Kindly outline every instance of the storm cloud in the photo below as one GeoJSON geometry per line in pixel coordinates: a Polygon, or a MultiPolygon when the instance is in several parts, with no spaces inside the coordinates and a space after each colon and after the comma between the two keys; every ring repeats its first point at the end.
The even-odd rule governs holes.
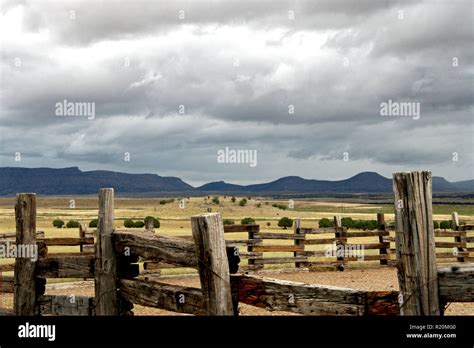
{"type": "Polygon", "coordinates": [[[150,1],[58,2],[44,1],[6,1],[2,9],[0,27],[2,46],[1,71],[0,166],[55,167],[77,166],[83,170],[104,169],[135,173],[147,172],[180,177],[191,184],[222,180],[235,183],[256,183],[290,175],[322,179],[343,179],[362,171],[375,171],[387,176],[396,171],[426,169],[453,181],[474,178],[473,103],[473,6],[471,1],[259,1],[150,1]],[[258,151],[258,166],[217,163],[217,152],[225,147],[258,151]],[[420,108],[420,118],[380,116],[380,104],[388,101],[417,103],[420,108]],[[95,103],[95,117],[57,117],[54,106],[64,101],[95,103]]]}

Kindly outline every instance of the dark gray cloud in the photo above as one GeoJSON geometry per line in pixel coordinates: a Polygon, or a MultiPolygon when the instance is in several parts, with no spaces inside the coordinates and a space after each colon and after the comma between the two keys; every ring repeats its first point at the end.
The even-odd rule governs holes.
{"type": "Polygon", "coordinates": [[[437,1],[263,1],[256,4],[249,1],[204,1],[190,2],[152,1],[116,3],[26,1],[5,3],[2,14],[1,35],[3,41],[0,132],[2,144],[1,166],[78,166],[84,169],[109,169],[130,172],[150,172],[181,177],[192,183],[221,180],[250,183],[292,174],[310,178],[343,178],[364,170],[378,171],[387,176],[392,172],[427,167],[451,180],[473,178],[473,52],[472,3],[468,1],[441,2],[437,1]],[[226,147],[258,150],[258,166],[223,165],[216,162],[216,151],[226,147]],[[95,103],[96,118],[55,116],[55,104],[64,100],[95,103]],[[380,116],[380,104],[389,101],[420,103],[420,119],[380,116]],[[22,152],[22,161],[14,161],[14,152],[22,152]],[[130,153],[131,161],[123,161],[125,151],[130,153]],[[452,161],[454,151],[458,154],[459,161],[452,161]],[[180,10],[184,10],[184,20],[179,20],[180,10]],[[289,11],[294,11],[294,19],[289,19],[289,11]],[[350,161],[342,161],[346,151],[350,161]]]}

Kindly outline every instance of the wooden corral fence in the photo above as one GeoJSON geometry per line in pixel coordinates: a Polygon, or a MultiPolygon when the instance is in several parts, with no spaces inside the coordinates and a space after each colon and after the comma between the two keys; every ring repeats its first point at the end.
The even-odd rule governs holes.
{"type": "MultiPolygon", "coordinates": [[[[338,287],[304,284],[239,273],[240,254],[236,245],[224,239],[225,228],[218,212],[191,217],[193,239],[159,236],[146,229],[142,232],[114,230],[114,189],[101,189],[99,193],[99,218],[94,255],[52,256],[47,253],[48,242],[36,237],[36,209],[35,194],[18,194],[16,202],[16,245],[38,245],[42,251],[37,262],[27,258],[16,258],[13,284],[14,298],[14,311],[1,310],[2,314],[31,315],[45,314],[66,315],[132,315],[134,304],[196,315],[238,315],[238,304],[243,303],[267,309],[292,312],[307,315],[440,315],[448,302],[474,302],[474,264],[459,263],[455,266],[445,267],[436,265],[436,246],[432,222],[431,199],[431,175],[428,171],[394,174],[394,184],[396,215],[396,255],[400,291],[364,291],[338,287]],[[142,261],[167,264],[198,269],[201,288],[181,287],[152,279],[141,273],[138,262],[142,261]],[[95,283],[95,297],[44,295],[46,278],[92,278],[95,283]]],[[[257,227],[246,227],[250,240],[264,237],[257,227]]],[[[247,244],[248,253],[264,253],[265,249],[255,249],[262,244],[247,244]]],[[[334,237],[339,239],[350,238],[340,227],[336,227],[340,234],[334,237]]],[[[295,239],[296,246],[301,244],[306,239],[295,239]]],[[[236,227],[230,227],[227,232],[235,232],[236,227]]],[[[292,249],[295,254],[305,251],[292,249]]],[[[305,263],[305,259],[298,259],[298,263],[305,263]]]]}

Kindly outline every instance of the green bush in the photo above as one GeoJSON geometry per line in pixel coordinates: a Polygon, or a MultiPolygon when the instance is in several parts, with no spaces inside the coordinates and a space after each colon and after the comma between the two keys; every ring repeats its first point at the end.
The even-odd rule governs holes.
{"type": "Polygon", "coordinates": [[[144,221],[140,220],[138,220],[133,223],[133,227],[137,228],[141,228],[144,227],[145,224],[144,221]]]}
{"type": "Polygon", "coordinates": [[[440,226],[440,228],[445,230],[447,229],[451,229],[452,223],[451,221],[448,221],[444,220],[446,221],[441,221],[440,226]]]}
{"type": "Polygon", "coordinates": [[[241,220],[241,224],[244,225],[252,225],[256,224],[255,220],[254,219],[250,217],[246,217],[241,220]]]}
{"type": "Polygon", "coordinates": [[[437,221],[433,221],[433,228],[435,229],[439,229],[440,227],[439,222],[437,221]]]}
{"type": "Polygon", "coordinates": [[[58,228],[62,228],[62,226],[63,226],[65,222],[63,220],[57,219],[55,220],[54,220],[52,224],[53,224],[53,226],[58,228]]]}
{"type": "Polygon", "coordinates": [[[145,221],[148,219],[153,219],[153,228],[157,228],[156,229],[160,228],[160,223],[159,219],[155,218],[151,216],[147,216],[144,220],[145,221]]]}
{"type": "Polygon", "coordinates": [[[266,225],[268,227],[272,226],[271,225],[271,222],[267,222],[266,225]]]}
{"type": "Polygon", "coordinates": [[[236,200],[235,196],[232,196],[231,200],[234,204],[236,201],[236,200]]]}
{"type": "Polygon", "coordinates": [[[217,204],[219,204],[220,203],[219,198],[220,197],[215,196],[214,198],[213,196],[212,203],[217,204]]]}
{"type": "Polygon", "coordinates": [[[79,222],[72,220],[71,220],[67,222],[66,227],[69,228],[78,228],[80,226],[79,222]]]}
{"type": "Polygon", "coordinates": [[[246,205],[247,203],[247,199],[244,198],[239,201],[239,206],[243,206],[242,207],[246,205]]]}
{"type": "Polygon", "coordinates": [[[98,224],[98,219],[94,219],[90,221],[88,226],[91,228],[97,228],[98,224]]]}
{"type": "Polygon", "coordinates": [[[285,217],[283,217],[279,220],[278,225],[278,226],[283,228],[286,229],[293,226],[293,220],[291,218],[285,217]]]}
{"type": "Polygon", "coordinates": [[[224,219],[223,221],[223,225],[234,225],[235,223],[235,221],[231,219],[224,219]]]}
{"type": "Polygon", "coordinates": [[[287,206],[279,204],[272,204],[272,207],[275,207],[282,210],[286,210],[287,208],[287,206]]]}
{"type": "Polygon", "coordinates": [[[354,227],[354,220],[350,217],[345,217],[341,219],[341,223],[343,227],[352,228],[354,227]]]}
{"type": "Polygon", "coordinates": [[[124,227],[129,228],[130,228],[134,227],[134,223],[133,220],[129,219],[125,219],[124,222],[124,227]]]}
{"type": "Polygon", "coordinates": [[[261,206],[261,203],[257,203],[256,206],[258,208],[262,207],[261,206]]]}
{"type": "Polygon", "coordinates": [[[160,206],[161,205],[165,205],[165,204],[174,202],[174,199],[163,199],[159,201],[160,206]]]}
{"type": "Polygon", "coordinates": [[[319,227],[322,228],[334,227],[334,222],[331,220],[327,218],[323,218],[319,220],[319,227]]]}

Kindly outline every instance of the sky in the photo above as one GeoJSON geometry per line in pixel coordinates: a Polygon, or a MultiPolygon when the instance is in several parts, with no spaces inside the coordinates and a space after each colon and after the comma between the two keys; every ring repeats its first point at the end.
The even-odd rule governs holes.
{"type": "Polygon", "coordinates": [[[389,178],[395,171],[428,170],[451,181],[474,179],[473,101],[474,47],[473,2],[469,0],[381,1],[224,0],[204,1],[44,1],[2,1],[0,25],[1,55],[0,118],[0,167],[78,167],[82,170],[111,170],[132,173],[153,173],[164,176],[176,176],[193,185],[222,180],[239,184],[260,183],[291,175],[312,179],[344,179],[364,171],[375,171],[389,178]],[[226,151],[228,155],[223,162],[217,155],[226,151]]]}

